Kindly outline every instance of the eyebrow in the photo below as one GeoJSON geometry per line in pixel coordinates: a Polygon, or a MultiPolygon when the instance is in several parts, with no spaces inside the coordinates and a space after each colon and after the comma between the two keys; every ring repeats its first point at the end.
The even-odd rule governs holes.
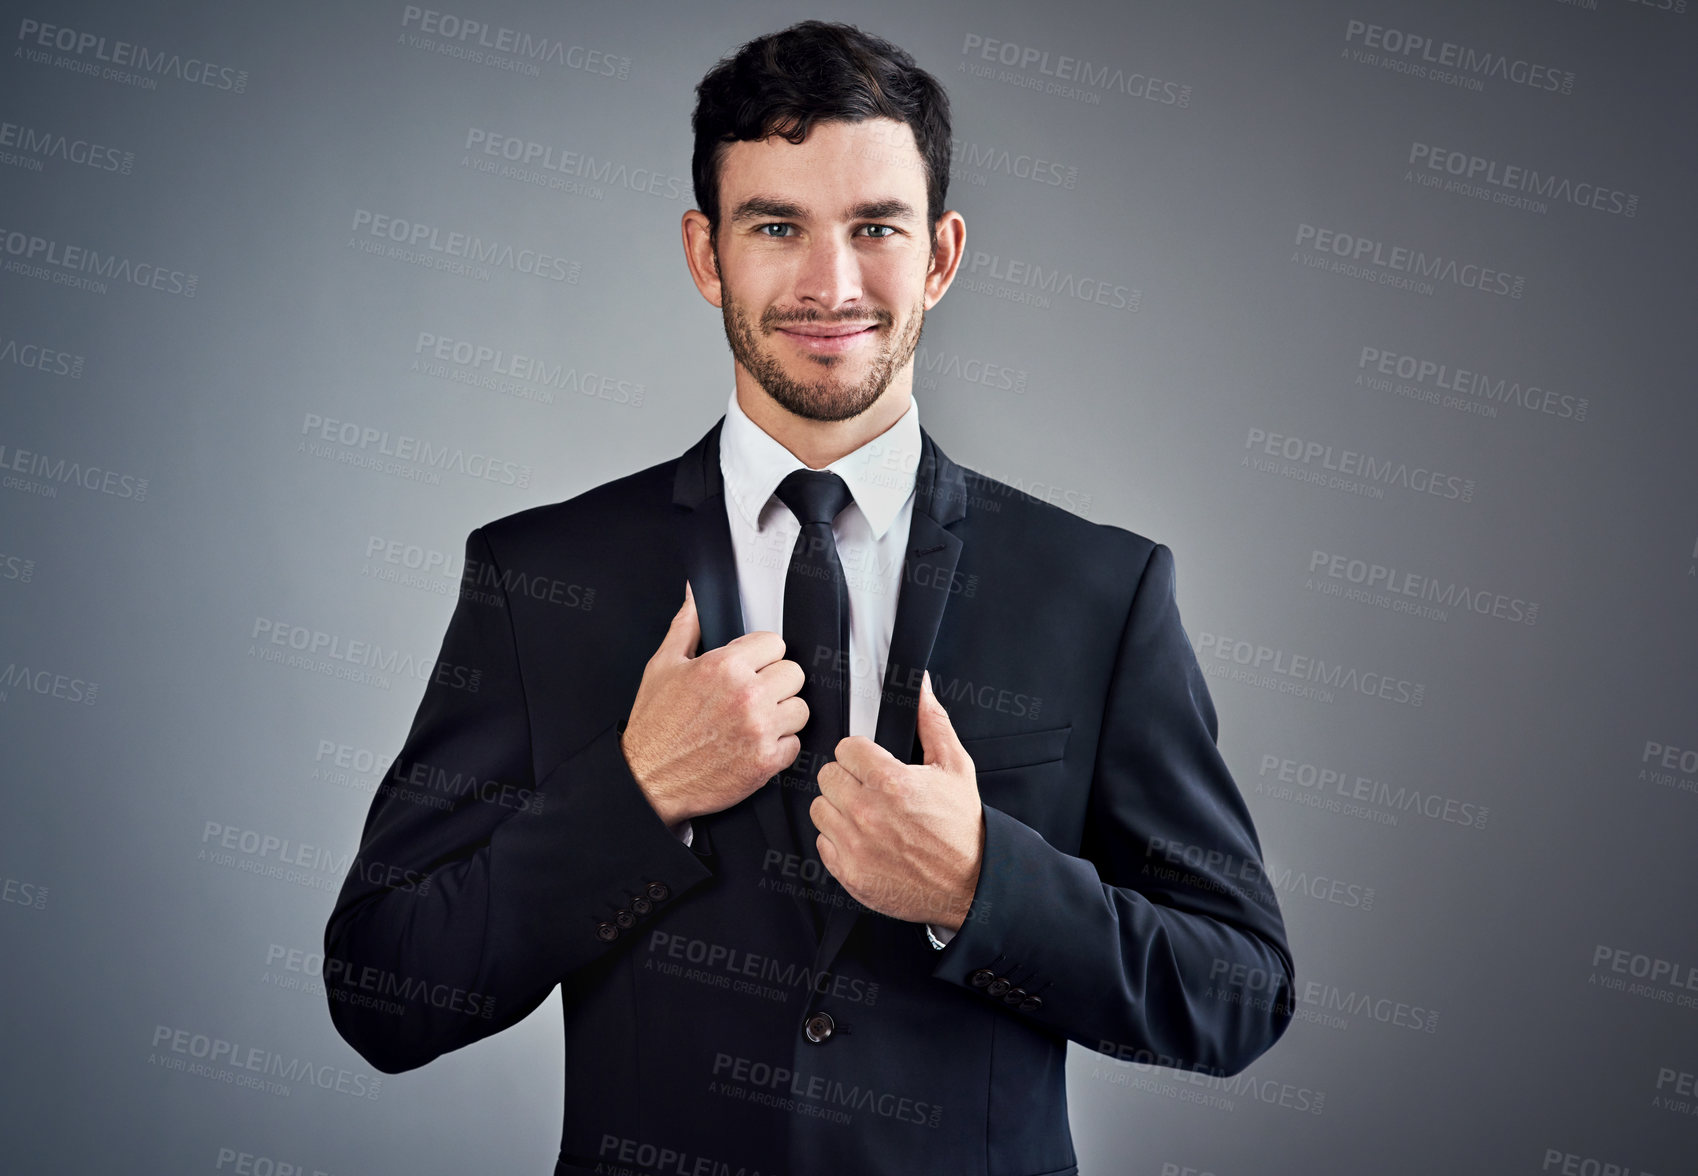
{"type": "MultiPolygon", "coordinates": [[[[755,196],[744,200],[737,206],[730,219],[733,224],[751,220],[770,219],[809,220],[807,210],[795,202],[774,196],[755,196]]],[[[919,217],[914,208],[905,201],[893,197],[860,202],[847,210],[848,219],[888,221],[892,220],[917,221],[919,217]]]]}

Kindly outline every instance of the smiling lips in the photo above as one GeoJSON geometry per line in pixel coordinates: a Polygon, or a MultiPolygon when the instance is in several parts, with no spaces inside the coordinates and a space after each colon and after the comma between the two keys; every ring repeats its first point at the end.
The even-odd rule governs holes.
{"type": "Polygon", "coordinates": [[[844,351],[871,337],[878,327],[877,323],[852,323],[802,323],[787,327],[780,327],[780,331],[809,351],[831,353],[844,351]]]}

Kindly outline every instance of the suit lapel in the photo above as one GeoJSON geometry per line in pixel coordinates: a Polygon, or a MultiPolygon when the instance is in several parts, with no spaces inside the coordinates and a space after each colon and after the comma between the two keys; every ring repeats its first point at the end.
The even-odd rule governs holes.
{"type": "Polygon", "coordinates": [[[724,500],[723,480],[719,462],[719,437],[724,417],[678,460],[673,498],[678,540],[697,609],[701,630],[701,652],[720,647],[743,634],[740,593],[724,500]]]}
{"type": "MultiPolygon", "coordinates": [[[[915,497],[891,642],[878,711],[875,741],[905,764],[919,761],[916,735],[921,671],[927,666],[942,619],[963,542],[951,529],[965,516],[965,481],[961,468],[947,458],[922,427],[921,456],[916,475],[915,497]]],[[[815,976],[828,971],[864,908],[854,907],[834,908],[829,912],[814,963],[815,976]]]]}
{"type": "MultiPolygon", "coordinates": [[[[904,763],[918,761],[916,738],[920,674],[928,663],[949,595],[963,542],[952,530],[965,515],[966,493],[964,474],[923,429],[910,528],[874,740],[904,763]]],[[[678,460],[673,497],[677,537],[701,623],[701,651],[717,648],[743,634],[740,593],[726,510],[719,452],[723,417],[678,460]]],[[[779,788],[769,781],[754,793],[751,805],[769,846],[789,849],[790,837],[779,788]]],[[[829,910],[814,962],[815,974],[828,970],[860,915],[859,907],[840,907],[829,910]]],[[[798,917],[812,936],[814,925],[802,895],[793,897],[798,917]]]]}
{"type": "MultiPolygon", "coordinates": [[[[744,633],[738,578],[728,522],[719,452],[719,440],[724,421],[723,417],[679,460],[673,496],[678,538],[701,625],[700,653],[722,646],[744,633]]],[[[750,804],[768,846],[790,852],[791,839],[779,784],[769,780],[754,792],[750,804]]],[[[816,934],[806,895],[792,894],[792,906],[810,938],[816,934]]],[[[711,827],[723,814],[710,814],[698,822],[711,827]]]]}

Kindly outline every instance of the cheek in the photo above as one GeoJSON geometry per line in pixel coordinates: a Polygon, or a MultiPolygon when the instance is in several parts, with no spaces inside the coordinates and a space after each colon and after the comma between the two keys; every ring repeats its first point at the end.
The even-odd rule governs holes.
{"type": "Polygon", "coordinates": [[[925,259],[905,254],[899,257],[870,259],[862,265],[863,282],[871,289],[876,289],[889,305],[906,305],[923,283],[926,272],[925,259]]]}
{"type": "Polygon", "coordinates": [[[863,271],[867,294],[881,306],[889,308],[902,320],[917,318],[925,309],[925,289],[926,271],[923,265],[912,265],[906,260],[900,264],[893,263],[875,268],[870,267],[863,271]]]}

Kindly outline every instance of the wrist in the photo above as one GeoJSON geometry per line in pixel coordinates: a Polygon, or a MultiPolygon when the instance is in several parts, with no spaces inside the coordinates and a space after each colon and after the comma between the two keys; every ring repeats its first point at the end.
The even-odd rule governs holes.
{"type": "Polygon", "coordinates": [[[667,828],[675,830],[689,815],[678,811],[652,786],[652,782],[646,779],[647,772],[632,755],[627,733],[624,729],[625,721],[621,720],[620,748],[628,770],[639,790],[667,828]]]}
{"type": "Polygon", "coordinates": [[[662,822],[670,829],[675,831],[693,815],[684,811],[682,807],[640,783],[639,787],[645,797],[662,822]]]}

